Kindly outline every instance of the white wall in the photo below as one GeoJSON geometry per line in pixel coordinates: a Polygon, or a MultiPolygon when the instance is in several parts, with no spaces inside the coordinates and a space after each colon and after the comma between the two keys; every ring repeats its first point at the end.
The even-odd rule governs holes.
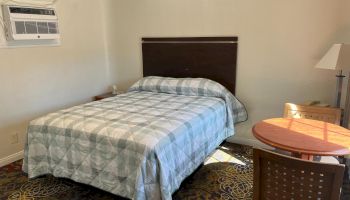
{"type": "Polygon", "coordinates": [[[343,21],[341,12],[349,12],[343,8],[344,0],[263,0],[215,0],[152,0],[136,1],[110,0],[107,4],[108,23],[113,25],[108,29],[109,53],[109,60],[115,71],[111,78],[123,88],[127,88],[130,84],[142,76],[140,37],[160,36],[168,37],[177,36],[239,36],[239,48],[237,80],[237,97],[244,102],[249,112],[249,121],[239,125],[237,135],[241,139],[253,139],[251,128],[254,123],[265,118],[282,116],[284,102],[294,102],[298,103],[315,99],[331,104],[335,85],[334,72],[325,70],[314,69],[314,66],[327,50],[332,43],[336,41],[343,21]]]}
{"type": "Polygon", "coordinates": [[[105,92],[110,84],[109,77],[109,71],[106,59],[106,54],[102,6],[103,0],[59,0],[57,3],[57,12],[59,16],[60,28],[62,34],[61,42],[61,46],[55,47],[41,47],[6,49],[0,49],[0,159],[23,150],[25,132],[28,121],[47,113],[89,101],[95,95],[105,92]],[[11,134],[17,132],[21,135],[19,144],[10,144],[10,138],[11,134]]]}

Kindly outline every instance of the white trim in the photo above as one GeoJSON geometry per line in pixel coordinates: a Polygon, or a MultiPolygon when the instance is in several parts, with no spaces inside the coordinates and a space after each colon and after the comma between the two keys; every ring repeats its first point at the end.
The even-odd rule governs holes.
{"type": "Polygon", "coordinates": [[[7,157],[3,158],[0,159],[0,167],[2,167],[18,160],[23,159],[24,155],[24,151],[19,151],[21,152],[18,152],[7,157]]]}
{"type": "Polygon", "coordinates": [[[234,136],[227,139],[227,142],[240,144],[245,145],[261,148],[272,150],[274,150],[274,148],[263,143],[257,140],[243,137],[238,137],[234,136]]]}

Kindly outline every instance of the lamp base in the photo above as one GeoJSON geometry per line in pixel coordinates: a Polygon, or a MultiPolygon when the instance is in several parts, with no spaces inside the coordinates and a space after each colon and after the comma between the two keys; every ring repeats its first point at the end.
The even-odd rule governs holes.
{"type": "Polygon", "coordinates": [[[338,75],[336,75],[337,79],[336,92],[336,96],[334,104],[334,107],[339,108],[340,108],[341,99],[341,95],[342,91],[343,80],[345,76],[342,74],[342,70],[340,70],[338,75]]]}

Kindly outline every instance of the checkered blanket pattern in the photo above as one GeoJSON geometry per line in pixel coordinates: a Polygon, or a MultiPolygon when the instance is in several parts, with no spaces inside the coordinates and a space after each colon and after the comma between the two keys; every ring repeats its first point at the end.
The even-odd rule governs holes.
{"type": "Polygon", "coordinates": [[[46,174],[52,174],[57,177],[63,177],[94,186],[103,190],[132,199],[170,199],[173,192],[178,189],[182,181],[195,170],[214,149],[225,139],[233,134],[233,130],[227,126],[227,103],[221,98],[202,96],[191,96],[136,90],[132,88],[128,93],[111,98],[78,106],[52,113],[32,121],[28,128],[28,132],[23,169],[31,178],[46,174]]]}
{"type": "Polygon", "coordinates": [[[216,82],[208,79],[202,78],[174,78],[168,77],[150,76],[142,79],[137,82],[129,88],[129,91],[146,91],[167,93],[174,94],[196,96],[202,96],[222,98],[226,102],[227,110],[228,117],[227,124],[229,128],[233,128],[233,124],[247,120],[247,113],[244,105],[223,86],[216,82]]]}

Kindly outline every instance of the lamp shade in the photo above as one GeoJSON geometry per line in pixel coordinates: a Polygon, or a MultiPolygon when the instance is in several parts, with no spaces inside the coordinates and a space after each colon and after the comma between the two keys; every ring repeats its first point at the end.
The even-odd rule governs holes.
{"type": "Polygon", "coordinates": [[[337,70],[350,70],[350,44],[334,44],[322,58],[319,62],[315,67],[318,68],[328,69],[337,70]]]}

